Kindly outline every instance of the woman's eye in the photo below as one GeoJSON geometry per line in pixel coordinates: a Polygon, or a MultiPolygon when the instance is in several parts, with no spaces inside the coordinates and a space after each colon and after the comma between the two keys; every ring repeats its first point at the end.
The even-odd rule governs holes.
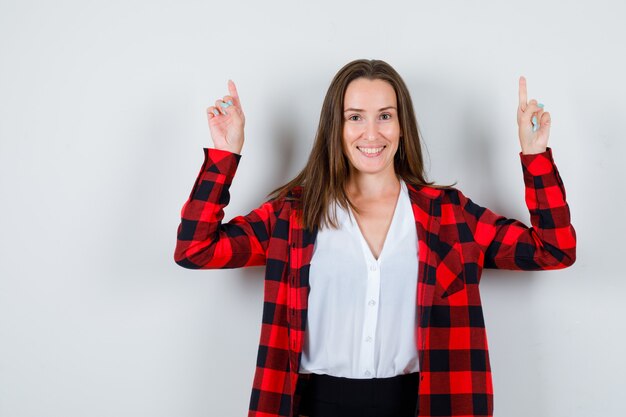
{"type": "MultiPolygon", "coordinates": [[[[385,113],[380,116],[384,119],[382,120],[390,120],[392,116],[392,115],[388,113],[385,113]]],[[[348,120],[353,121],[358,121],[358,120],[360,117],[360,115],[353,115],[349,116],[348,120]]]]}

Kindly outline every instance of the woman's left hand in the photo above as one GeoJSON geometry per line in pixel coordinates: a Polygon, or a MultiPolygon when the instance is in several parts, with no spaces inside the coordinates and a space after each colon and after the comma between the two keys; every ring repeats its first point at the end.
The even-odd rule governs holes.
{"type": "Polygon", "coordinates": [[[526,81],[525,77],[520,76],[519,81],[519,104],[517,114],[517,119],[520,144],[522,149],[522,154],[533,154],[545,152],[547,148],[551,119],[549,112],[544,112],[543,107],[538,106],[537,100],[533,99],[527,102],[527,94],[526,81]],[[533,117],[536,117],[537,130],[533,132],[533,117]]]}

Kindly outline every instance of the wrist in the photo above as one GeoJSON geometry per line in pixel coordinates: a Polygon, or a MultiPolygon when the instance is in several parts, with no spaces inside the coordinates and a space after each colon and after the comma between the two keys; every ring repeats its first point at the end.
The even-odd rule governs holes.
{"type": "Polygon", "coordinates": [[[232,153],[240,155],[241,153],[241,148],[231,147],[224,147],[222,148],[214,147],[214,149],[221,151],[232,153]]]}
{"type": "Polygon", "coordinates": [[[540,148],[522,148],[521,153],[523,155],[531,155],[543,153],[547,151],[547,147],[544,147],[540,148]]]}

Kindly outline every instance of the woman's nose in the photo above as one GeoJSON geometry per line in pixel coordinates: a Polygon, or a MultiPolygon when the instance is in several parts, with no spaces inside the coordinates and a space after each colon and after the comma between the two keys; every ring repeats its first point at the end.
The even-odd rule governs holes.
{"type": "Polygon", "coordinates": [[[366,138],[369,139],[375,139],[379,136],[378,135],[379,128],[376,122],[377,121],[368,121],[366,127],[366,138]]]}

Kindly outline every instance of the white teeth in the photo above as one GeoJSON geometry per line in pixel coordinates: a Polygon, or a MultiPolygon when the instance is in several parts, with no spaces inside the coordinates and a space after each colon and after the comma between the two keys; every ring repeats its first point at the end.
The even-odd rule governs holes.
{"type": "Polygon", "coordinates": [[[361,152],[371,154],[375,154],[383,150],[384,147],[376,148],[363,148],[357,147],[361,152]]]}

